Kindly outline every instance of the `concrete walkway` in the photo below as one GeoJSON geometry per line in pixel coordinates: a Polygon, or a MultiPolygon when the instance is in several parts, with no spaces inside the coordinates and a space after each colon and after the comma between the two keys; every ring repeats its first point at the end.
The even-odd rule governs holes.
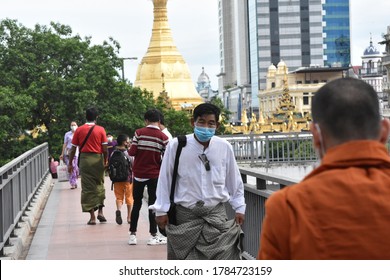
{"type": "MultiPolygon", "coordinates": [[[[166,259],[166,245],[148,246],[146,241],[150,238],[147,208],[145,200],[140,215],[137,235],[138,245],[127,245],[129,225],[125,222],[121,225],[117,225],[115,221],[115,197],[113,191],[111,191],[111,182],[108,177],[105,177],[106,197],[104,211],[107,222],[103,223],[97,222],[96,226],[86,225],[89,218],[89,213],[83,213],[81,209],[80,198],[81,188],[71,190],[68,182],[59,182],[54,178],[54,185],[33,238],[29,249],[25,259],[30,260],[128,260],[132,259],[141,260],[162,260],[166,259]]],[[[122,219],[126,221],[125,206],[122,206],[122,219]]]]}

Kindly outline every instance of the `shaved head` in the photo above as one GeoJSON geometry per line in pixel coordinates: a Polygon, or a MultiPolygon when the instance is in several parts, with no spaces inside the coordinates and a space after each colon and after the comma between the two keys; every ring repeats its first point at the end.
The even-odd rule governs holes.
{"type": "Polygon", "coordinates": [[[312,114],[313,122],[319,124],[322,130],[326,131],[328,135],[340,143],[353,140],[376,139],[380,133],[380,124],[381,118],[379,110],[379,103],[377,94],[373,88],[368,84],[361,80],[350,78],[341,78],[330,82],[319,89],[314,96],[312,102],[312,114]]]}

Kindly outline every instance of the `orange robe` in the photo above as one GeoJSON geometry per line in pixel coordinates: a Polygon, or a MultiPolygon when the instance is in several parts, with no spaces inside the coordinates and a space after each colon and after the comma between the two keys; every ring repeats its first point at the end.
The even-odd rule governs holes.
{"type": "Polygon", "coordinates": [[[271,195],[266,201],[266,214],[262,229],[258,259],[313,259],[317,260],[324,259],[383,259],[390,260],[390,157],[385,146],[375,141],[353,141],[332,148],[328,150],[319,167],[314,170],[301,182],[295,185],[287,187],[271,195]]]}

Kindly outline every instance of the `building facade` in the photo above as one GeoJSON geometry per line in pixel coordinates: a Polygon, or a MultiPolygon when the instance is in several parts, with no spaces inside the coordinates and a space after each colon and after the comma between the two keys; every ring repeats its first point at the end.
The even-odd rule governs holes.
{"type": "Polygon", "coordinates": [[[324,65],[330,67],[334,66],[339,67],[347,67],[351,64],[350,43],[350,11],[349,4],[350,0],[323,0],[323,22],[324,44],[324,65]]]}
{"type": "Polygon", "coordinates": [[[246,108],[249,114],[259,112],[259,102],[257,98],[257,93],[266,88],[268,68],[271,64],[276,65],[282,60],[288,65],[290,70],[293,71],[301,67],[322,67],[326,65],[330,67],[348,66],[350,62],[349,4],[349,0],[237,0],[227,1],[219,0],[220,47],[221,69],[219,84],[219,94],[224,101],[227,108],[232,111],[237,111],[232,115],[239,119],[240,113],[239,109],[246,108]],[[235,66],[236,58],[245,58],[246,64],[241,62],[235,66]]]}
{"type": "Polygon", "coordinates": [[[384,55],[382,59],[382,64],[384,68],[385,70],[386,68],[386,80],[383,85],[383,91],[389,98],[390,92],[390,26],[387,27],[387,31],[388,32],[383,35],[383,41],[380,42],[380,44],[385,46],[385,50],[384,55]]]}
{"type": "Polygon", "coordinates": [[[362,57],[362,66],[360,70],[360,75],[361,79],[372,86],[378,94],[381,99],[383,98],[383,91],[384,73],[382,65],[382,59],[383,55],[374,45],[371,37],[370,44],[365,50],[362,57]]]}
{"type": "Polygon", "coordinates": [[[349,67],[320,67],[316,66],[308,67],[302,67],[290,72],[287,65],[284,61],[280,61],[275,67],[273,64],[269,67],[267,73],[266,88],[260,91],[258,95],[259,101],[261,118],[265,119],[269,118],[278,106],[280,97],[281,97],[285,88],[284,80],[288,86],[289,92],[292,99],[292,103],[301,115],[311,114],[311,100],[317,90],[328,82],[339,78],[346,77],[351,75],[349,67]]]}
{"type": "Polygon", "coordinates": [[[239,121],[241,118],[241,111],[246,108],[251,108],[250,102],[252,99],[250,83],[249,56],[248,15],[248,0],[219,0],[218,4],[219,16],[220,54],[220,73],[218,74],[219,92],[219,97],[223,100],[225,107],[229,109],[231,113],[231,121],[239,121]]]}
{"type": "Polygon", "coordinates": [[[209,77],[207,73],[205,73],[204,67],[202,67],[202,71],[198,78],[196,88],[199,94],[203,99],[203,100],[208,101],[213,97],[218,94],[218,91],[216,91],[212,90],[211,86],[211,82],[209,77]]]}

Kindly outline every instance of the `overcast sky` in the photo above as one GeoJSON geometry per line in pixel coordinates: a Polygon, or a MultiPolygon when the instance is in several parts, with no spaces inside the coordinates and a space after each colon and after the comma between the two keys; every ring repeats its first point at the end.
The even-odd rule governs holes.
{"type": "MultiPolygon", "coordinates": [[[[78,34],[82,36],[91,36],[93,43],[100,44],[111,36],[121,44],[120,57],[138,57],[138,61],[125,61],[125,75],[127,79],[134,81],[138,64],[146,52],[151,35],[153,20],[153,5],[151,0],[113,0],[109,1],[95,0],[0,0],[0,19],[8,18],[15,19],[24,26],[31,28],[36,24],[49,25],[50,21],[57,22],[71,26],[74,34],[78,34]]],[[[219,72],[218,9],[218,0],[168,0],[168,12],[169,22],[176,45],[188,64],[195,83],[203,66],[212,81],[212,88],[217,89],[218,85],[216,76],[219,72]]],[[[369,45],[370,33],[372,34],[373,41],[380,51],[384,51],[384,47],[378,44],[390,23],[390,0],[351,0],[351,35],[352,61],[353,65],[360,65],[364,49],[369,45]]]]}

